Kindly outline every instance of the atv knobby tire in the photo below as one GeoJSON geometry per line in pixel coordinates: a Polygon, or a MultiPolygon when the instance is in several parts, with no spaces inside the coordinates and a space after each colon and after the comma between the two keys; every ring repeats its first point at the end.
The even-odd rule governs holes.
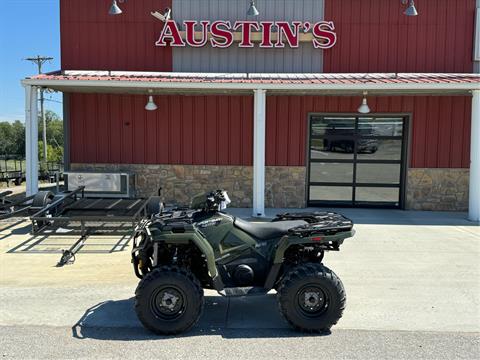
{"type": "Polygon", "coordinates": [[[146,328],[158,334],[168,335],[177,334],[188,330],[196,324],[203,310],[204,303],[203,290],[199,282],[191,272],[185,269],[173,266],[164,266],[155,269],[144,277],[140,282],[135,293],[135,309],[139,319],[146,328]]]}
{"type": "Polygon", "coordinates": [[[286,274],[279,286],[277,297],[280,310],[283,315],[290,324],[298,330],[308,332],[327,332],[341,318],[346,305],[346,294],[342,283],[335,273],[321,264],[308,263],[296,267],[286,274]]]}

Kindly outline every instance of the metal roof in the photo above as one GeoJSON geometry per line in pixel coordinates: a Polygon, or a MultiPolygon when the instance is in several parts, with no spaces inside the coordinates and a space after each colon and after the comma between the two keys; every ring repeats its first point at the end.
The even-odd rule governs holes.
{"type": "Polygon", "coordinates": [[[480,87],[480,74],[421,73],[323,73],[311,74],[259,73],[186,73],[164,72],[131,72],[109,71],[59,71],[51,73],[34,76],[26,79],[51,80],[76,80],[103,81],[107,80],[118,81],[167,82],[194,83],[236,83],[259,84],[275,84],[279,83],[288,84],[423,84],[427,83],[434,84],[476,84],[480,87]]]}
{"type": "Polygon", "coordinates": [[[155,93],[245,93],[260,89],[266,90],[271,94],[279,93],[298,94],[339,94],[350,95],[368,91],[372,94],[436,94],[440,95],[448,93],[465,94],[472,90],[480,90],[480,74],[422,73],[317,73],[313,74],[259,73],[189,73],[167,72],[133,72],[111,71],[59,71],[51,73],[38,75],[21,80],[23,84],[44,87],[65,92],[145,93],[147,89],[155,93]]]}

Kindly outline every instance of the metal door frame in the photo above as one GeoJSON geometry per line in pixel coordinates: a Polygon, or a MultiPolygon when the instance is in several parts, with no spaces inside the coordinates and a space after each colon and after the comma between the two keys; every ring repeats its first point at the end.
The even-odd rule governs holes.
{"type": "MultiPolygon", "coordinates": [[[[369,114],[347,113],[321,113],[313,112],[308,114],[307,122],[306,161],[306,202],[307,206],[318,207],[327,207],[331,206],[336,207],[348,207],[381,208],[405,209],[406,203],[406,193],[408,162],[410,131],[410,125],[412,117],[412,113],[377,113],[369,114]],[[400,163],[396,160],[379,160],[375,161],[361,160],[358,163],[357,156],[357,134],[354,135],[355,143],[354,156],[352,160],[335,159],[326,161],[322,160],[317,162],[346,163],[351,163],[353,166],[353,176],[352,183],[346,186],[352,186],[352,198],[350,203],[339,201],[310,201],[310,188],[311,184],[310,177],[311,153],[311,127],[312,117],[350,117],[355,119],[355,130],[358,130],[358,119],[371,117],[374,118],[403,118],[402,136],[397,139],[402,141],[401,157],[400,163]],[[355,200],[355,191],[357,186],[356,177],[356,165],[359,163],[400,164],[400,183],[398,184],[362,184],[361,187],[369,187],[399,188],[399,205],[383,203],[379,203],[365,204],[363,201],[359,206],[355,200]]],[[[334,186],[337,184],[344,187],[346,183],[329,183],[325,182],[321,185],[328,186],[334,186]]],[[[397,137],[386,137],[390,139],[397,137]]],[[[382,139],[382,136],[376,138],[382,139]]]]}

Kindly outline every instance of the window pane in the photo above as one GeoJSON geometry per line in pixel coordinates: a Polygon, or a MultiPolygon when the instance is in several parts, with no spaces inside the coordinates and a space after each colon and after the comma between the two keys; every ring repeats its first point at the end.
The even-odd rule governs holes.
{"type": "Polygon", "coordinates": [[[355,118],[317,118],[313,117],[311,121],[312,136],[344,135],[350,136],[354,135],[355,127],[355,118]]]}
{"type": "Polygon", "coordinates": [[[396,184],[400,184],[400,164],[357,164],[357,176],[356,183],[375,183],[396,184]]]}
{"type": "Polygon", "coordinates": [[[401,160],[402,154],[402,140],[395,140],[359,139],[358,144],[358,153],[357,158],[360,160],[401,160]]]}
{"type": "MultiPolygon", "coordinates": [[[[324,139],[311,139],[311,151],[310,155],[311,159],[348,159],[353,160],[353,151],[348,152],[340,147],[333,145],[338,145],[338,140],[324,139]]],[[[353,144],[353,140],[350,140],[350,143],[353,144]]]]}
{"type": "Polygon", "coordinates": [[[358,129],[359,134],[363,136],[402,136],[403,132],[403,118],[359,118],[358,129]]]}
{"type": "Polygon", "coordinates": [[[329,201],[347,201],[352,202],[352,187],[346,187],[324,186],[310,186],[310,200],[315,201],[315,200],[320,201],[318,200],[329,201]]]}
{"type": "Polygon", "coordinates": [[[395,204],[399,202],[399,188],[383,188],[367,187],[356,187],[356,202],[390,202],[395,204]]]}
{"type": "Polygon", "coordinates": [[[340,182],[347,183],[353,183],[353,163],[311,163],[310,170],[310,182],[332,182],[336,183],[340,182]]]}

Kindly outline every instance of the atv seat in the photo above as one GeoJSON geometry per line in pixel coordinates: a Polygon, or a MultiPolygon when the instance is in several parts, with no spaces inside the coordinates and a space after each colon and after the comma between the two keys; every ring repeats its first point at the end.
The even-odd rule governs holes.
{"type": "Polygon", "coordinates": [[[234,225],[241,230],[258,239],[264,240],[276,238],[280,237],[286,234],[291,228],[307,224],[308,223],[302,220],[288,221],[271,222],[261,223],[255,223],[249,222],[235,217],[234,225]]]}

